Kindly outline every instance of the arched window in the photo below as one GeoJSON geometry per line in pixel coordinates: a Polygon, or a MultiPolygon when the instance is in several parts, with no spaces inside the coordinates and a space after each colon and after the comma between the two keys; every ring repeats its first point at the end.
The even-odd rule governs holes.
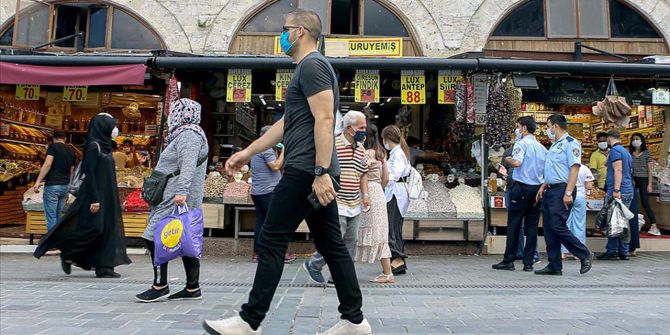
{"type": "Polygon", "coordinates": [[[409,37],[408,31],[401,20],[390,10],[376,0],[280,0],[269,4],[248,20],[241,30],[242,32],[265,33],[279,33],[284,23],[285,15],[298,8],[308,9],[317,12],[322,20],[322,32],[326,35],[361,35],[384,36],[409,37]]]}
{"type": "Polygon", "coordinates": [[[139,18],[126,10],[116,6],[99,2],[95,3],[84,3],[76,1],[64,1],[53,3],[49,6],[39,3],[22,10],[18,16],[18,22],[12,17],[0,30],[0,45],[18,48],[32,48],[48,43],[45,49],[57,49],[62,48],[80,50],[100,49],[147,50],[164,49],[164,44],[158,34],[139,18]],[[18,32],[14,40],[14,30],[18,32]]]}
{"type": "Polygon", "coordinates": [[[501,21],[494,30],[492,36],[497,37],[535,37],[558,38],[589,38],[598,39],[621,38],[662,38],[656,29],[641,15],[622,0],[528,0],[518,6],[501,21]]]}

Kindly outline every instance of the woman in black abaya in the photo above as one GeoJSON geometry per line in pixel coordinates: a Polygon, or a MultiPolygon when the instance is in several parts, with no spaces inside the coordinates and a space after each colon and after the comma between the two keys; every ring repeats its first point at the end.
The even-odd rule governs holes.
{"type": "Polygon", "coordinates": [[[84,149],[84,155],[81,168],[85,176],[76,200],[53,229],[42,238],[34,254],[38,259],[51,249],[59,249],[63,271],[70,275],[72,265],[88,270],[95,269],[96,276],[100,278],[115,278],[121,276],[113,270],[115,266],[132,263],[126,252],[126,246],[117,187],[114,161],[111,154],[112,140],[118,133],[115,120],[110,114],[100,113],[91,120],[84,149]]]}

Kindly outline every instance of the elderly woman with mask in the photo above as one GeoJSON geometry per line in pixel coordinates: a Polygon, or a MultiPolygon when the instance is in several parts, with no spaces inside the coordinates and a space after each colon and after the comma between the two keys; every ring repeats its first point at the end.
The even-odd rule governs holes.
{"type": "MultiPolygon", "coordinates": [[[[201,118],[201,105],[193,100],[182,98],[171,104],[168,120],[168,134],[166,138],[166,145],[154,170],[169,174],[179,170],[179,175],[168,179],[163,195],[163,201],[151,210],[148,225],[143,236],[147,248],[151,254],[153,265],[154,253],[154,231],[158,222],[166,216],[172,214],[177,206],[187,205],[190,210],[200,208],[202,203],[206,173],[206,164],[197,164],[208,155],[208,144],[205,133],[199,125],[201,118]]],[[[202,299],[199,283],[200,262],[198,258],[188,257],[182,257],[186,275],[186,288],[181,291],[169,296],[168,300],[202,299]]],[[[135,296],[138,301],[145,302],[154,302],[160,300],[170,293],[167,280],[168,262],[159,266],[153,266],[154,279],[152,287],[146,291],[135,296]]]]}
{"type": "Polygon", "coordinates": [[[95,269],[96,276],[100,278],[116,278],[121,276],[113,270],[116,266],[131,263],[127,253],[116,180],[115,164],[112,155],[112,139],[118,135],[117,120],[107,113],[100,113],[91,119],[88,130],[81,167],[85,177],[78,192],[76,200],[54,227],[41,240],[34,254],[39,259],[47,250],[54,249],[60,250],[62,270],[70,275],[72,265],[88,270],[95,269]]]}

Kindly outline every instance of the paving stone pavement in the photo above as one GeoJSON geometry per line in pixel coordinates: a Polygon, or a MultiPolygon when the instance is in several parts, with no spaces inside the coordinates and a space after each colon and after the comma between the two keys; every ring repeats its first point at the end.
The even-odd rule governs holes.
{"type": "MultiPolygon", "coordinates": [[[[421,256],[408,259],[409,271],[407,275],[396,277],[396,285],[382,286],[366,282],[381,271],[377,264],[356,264],[364,298],[364,312],[377,334],[670,334],[670,253],[647,253],[627,261],[596,261],[591,272],[583,276],[578,274],[579,262],[566,262],[563,277],[541,277],[522,271],[518,262],[516,271],[493,271],[490,267],[500,256],[421,256]]],[[[58,257],[47,257],[37,260],[26,254],[2,254],[0,260],[0,335],[22,334],[142,334],[203,334],[200,324],[202,320],[232,315],[247,298],[256,267],[246,258],[206,258],[202,259],[201,280],[204,300],[142,304],[134,301],[134,295],[149,287],[151,272],[148,256],[132,255],[133,264],[116,269],[124,276],[119,279],[96,279],[92,273],[74,269],[71,276],[61,273],[58,257]]],[[[336,293],[334,289],[310,285],[299,261],[287,266],[264,326],[265,334],[312,334],[326,329],[338,320],[336,293]]],[[[171,289],[176,292],[185,284],[182,263],[176,260],[170,268],[171,289]]]]}

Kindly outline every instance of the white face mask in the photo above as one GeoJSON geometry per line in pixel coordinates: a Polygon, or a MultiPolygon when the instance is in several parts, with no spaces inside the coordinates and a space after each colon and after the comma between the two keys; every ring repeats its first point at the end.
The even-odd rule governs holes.
{"type": "Polygon", "coordinates": [[[608,147],[608,143],[606,142],[598,142],[598,148],[602,150],[606,150],[608,147]]]}
{"type": "Polygon", "coordinates": [[[555,141],[556,139],[556,135],[553,131],[551,127],[550,126],[547,130],[547,136],[551,139],[549,140],[555,141]]]}
{"type": "Polygon", "coordinates": [[[392,150],[391,149],[390,145],[389,145],[385,142],[383,142],[383,144],[384,148],[388,151],[392,150]]]}
{"type": "Polygon", "coordinates": [[[515,128],[516,141],[522,140],[523,136],[519,128],[515,128]]]}
{"type": "Polygon", "coordinates": [[[119,129],[117,127],[113,127],[115,128],[113,129],[111,134],[111,138],[114,139],[117,137],[118,137],[119,133],[119,129]]]}
{"type": "Polygon", "coordinates": [[[640,140],[633,140],[632,143],[633,147],[638,148],[642,146],[642,141],[640,140]]]}

